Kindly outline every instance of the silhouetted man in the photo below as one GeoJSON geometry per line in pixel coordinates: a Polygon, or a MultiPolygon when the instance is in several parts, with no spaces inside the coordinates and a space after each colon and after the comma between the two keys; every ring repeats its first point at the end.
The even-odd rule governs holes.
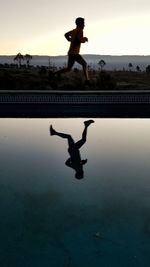
{"type": "Polygon", "coordinates": [[[84,176],[83,165],[87,163],[87,159],[83,160],[81,160],[80,152],[79,150],[83,145],[86,141],[87,133],[87,129],[90,124],[95,122],[92,120],[88,120],[84,122],[84,129],[82,135],[82,139],[75,143],[71,135],[55,131],[51,124],[50,129],[50,133],[52,136],[55,135],[64,138],[68,140],[68,151],[70,155],[70,156],[65,163],[68,167],[70,167],[74,169],[76,173],[75,172],[75,177],[78,179],[82,179],[84,176]]]}
{"type": "Polygon", "coordinates": [[[70,47],[68,53],[68,62],[67,67],[57,72],[58,73],[62,73],[67,72],[71,70],[75,62],[79,63],[82,66],[84,73],[86,81],[86,84],[89,84],[89,80],[87,64],[85,60],[83,58],[79,53],[80,51],[81,43],[89,42],[87,37],[83,37],[83,30],[85,26],[84,19],[84,18],[79,17],[75,20],[76,26],[76,28],[66,33],[65,32],[65,37],[70,43],[70,47]]]}

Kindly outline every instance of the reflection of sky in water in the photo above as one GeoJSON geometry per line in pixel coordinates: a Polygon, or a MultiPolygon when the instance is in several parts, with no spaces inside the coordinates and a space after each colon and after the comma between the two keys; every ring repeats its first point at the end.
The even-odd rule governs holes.
{"type": "Polygon", "coordinates": [[[2,267],[13,263],[13,266],[74,266],[90,267],[105,266],[149,266],[150,256],[150,149],[150,120],[116,119],[95,119],[95,123],[88,128],[87,141],[81,149],[82,159],[88,158],[88,162],[84,166],[85,178],[80,181],[74,178],[74,170],[65,166],[65,161],[69,156],[67,151],[68,147],[66,141],[59,137],[49,135],[49,125],[51,124],[60,132],[70,133],[77,142],[81,137],[84,119],[0,119],[0,174],[0,199],[1,219],[0,224],[1,234],[0,249],[2,257],[0,261],[2,267]]]}

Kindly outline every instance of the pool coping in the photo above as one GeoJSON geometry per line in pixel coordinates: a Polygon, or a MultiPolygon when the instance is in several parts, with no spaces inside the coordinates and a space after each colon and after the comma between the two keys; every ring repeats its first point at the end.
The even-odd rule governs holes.
{"type": "Polygon", "coordinates": [[[34,90],[30,91],[18,90],[0,90],[0,117],[23,118],[32,118],[65,117],[84,117],[121,118],[150,118],[150,90],[109,90],[91,91],[93,90],[85,91],[72,91],[62,90],[64,91],[56,90],[34,90]]]}

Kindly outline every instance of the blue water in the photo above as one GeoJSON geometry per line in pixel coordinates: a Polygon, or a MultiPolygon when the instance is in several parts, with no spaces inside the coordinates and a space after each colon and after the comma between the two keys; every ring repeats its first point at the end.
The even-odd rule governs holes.
{"type": "Polygon", "coordinates": [[[55,135],[50,137],[48,125],[52,124],[57,131],[70,134],[76,142],[81,138],[85,119],[0,119],[0,243],[0,267],[7,267],[56,267],[95,267],[102,266],[113,267],[124,266],[147,267],[150,263],[150,120],[142,119],[95,119],[95,123],[91,124],[88,129],[86,142],[80,149],[81,159],[88,159],[87,163],[83,166],[84,178],[79,180],[75,178],[75,170],[64,164],[69,157],[67,140],[55,135]]]}

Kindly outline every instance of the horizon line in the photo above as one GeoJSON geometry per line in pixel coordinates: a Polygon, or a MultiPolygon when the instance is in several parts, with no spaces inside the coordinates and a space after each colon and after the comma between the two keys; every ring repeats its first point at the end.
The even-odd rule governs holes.
{"type": "MultiPolygon", "coordinates": [[[[150,55],[149,53],[149,55],[139,54],[126,54],[118,55],[114,54],[116,55],[102,54],[91,54],[87,53],[89,54],[81,54],[84,56],[100,56],[115,57],[149,57],[150,55]]],[[[48,55],[44,54],[46,55],[36,54],[30,54],[34,57],[65,57],[69,56],[67,54],[63,55],[48,55]]],[[[0,53],[0,57],[9,57],[16,56],[16,54],[7,54],[1,55],[0,53]]]]}

